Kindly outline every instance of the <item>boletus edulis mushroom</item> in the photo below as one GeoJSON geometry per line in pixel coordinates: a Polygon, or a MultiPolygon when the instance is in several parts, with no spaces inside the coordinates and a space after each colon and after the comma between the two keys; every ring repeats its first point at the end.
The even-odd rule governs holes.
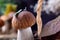
{"type": "Polygon", "coordinates": [[[13,16],[12,23],[12,27],[18,30],[17,39],[18,40],[34,40],[31,28],[31,26],[35,24],[35,17],[34,16],[31,12],[24,10],[22,12],[18,13],[17,13],[13,16]]]}

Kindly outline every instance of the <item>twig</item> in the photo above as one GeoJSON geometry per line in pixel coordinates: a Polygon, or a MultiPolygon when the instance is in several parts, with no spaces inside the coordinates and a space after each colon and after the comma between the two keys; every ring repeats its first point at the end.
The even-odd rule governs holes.
{"type": "Polygon", "coordinates": [[[41,39],[41,35],[42,25],[42,21],[41,16],[42,4],[43,0],[38,0],[37,10],[35,11],[37,11],[37,15],[36,19],[38,28],[38,35],[41,39]]]}

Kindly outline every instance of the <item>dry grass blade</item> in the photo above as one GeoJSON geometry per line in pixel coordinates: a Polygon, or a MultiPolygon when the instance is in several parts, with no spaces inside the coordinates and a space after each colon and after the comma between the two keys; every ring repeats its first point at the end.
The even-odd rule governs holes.
{"type": "Polygon", "coordinates": [[[35,11],[37,11],[37,15],[36,19],[38,28],[38,35],[41,39],[40,34],[41,36],[42,24],[41,16],[42,4],[43,0],[38,0],[37,10],[35,11]]]}

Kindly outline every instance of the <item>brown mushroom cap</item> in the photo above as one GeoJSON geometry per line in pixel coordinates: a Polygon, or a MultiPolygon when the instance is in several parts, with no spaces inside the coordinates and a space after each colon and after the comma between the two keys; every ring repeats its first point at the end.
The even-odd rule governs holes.
{"type": "Polygon", "coordinates": [[[6,20],[12,19],[13,15],[15,12],[11,12],[7,15],[2,15],[1,18],[3,21],[8,21],[6,20]]]}
{"type": "Polygon", "coordinates": [[[13,19],[12,18],[15,12],[10,12],[8,15],[9,19],[13,19]]]}
{"type": "Polygon", "coordinates": [[[18,29],[24,29],[30,27],[35,24],[35,18],[33,14],[31,12],[27,11],[23,11],[20,13],[19,14],[16,18],[12,20],[12,26],[18,29]]]}
{"type": "Polygon", "coordinates": [[[0,26],[1,28],[4,24],[4,22],[1,18],[0,20],[0,26]]]}
{"type": "Polygon", "coordinates": [[[9,19],[8,16],[4,15],[2,15],[1,18],[4,22],[5,21],[9,19]]]}

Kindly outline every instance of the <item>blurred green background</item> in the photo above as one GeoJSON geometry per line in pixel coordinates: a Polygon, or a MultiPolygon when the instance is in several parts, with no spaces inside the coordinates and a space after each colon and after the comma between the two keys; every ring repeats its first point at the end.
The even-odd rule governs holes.
{"type": "Polygon", "coordinates": [[[14,0],[0,0],[0,14],[1,16],[4,12],[6,8],[6,4],[10,3],[13,4],[14,4],[14,0]]]}

